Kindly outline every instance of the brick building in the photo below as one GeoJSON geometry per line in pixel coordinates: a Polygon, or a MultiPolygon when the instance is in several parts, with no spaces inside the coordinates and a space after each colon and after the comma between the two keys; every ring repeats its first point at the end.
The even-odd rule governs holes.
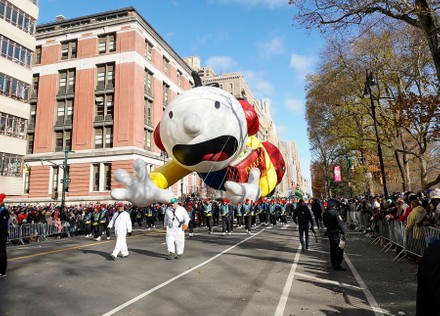
{"type": "MultiPolygon", "coordinates": [[[[32,90],[30,102],[30,117],[27,132],[28,143],[25,161],[29,171],[29,179],[23,195],[17,198],[21,201],[36,202],[57,202],[76,203],[80,201],[110,200],[110,189],[120,186],[113,178],[114,171],[121,168],[131,171],[133,161],[141,157],[151,170],[165,163],[168,157],[155,146],[152,135],[155,126],[159,123],[164,109],[179,93],[192,87],[191,69],[173,49],[133,7],[69,19],[57,15],[55,22],[37,26],[32,90]]],[[[202,188],[197,174],[192,174],[170,187],[176,195],[193,192],[202,188]]]]}

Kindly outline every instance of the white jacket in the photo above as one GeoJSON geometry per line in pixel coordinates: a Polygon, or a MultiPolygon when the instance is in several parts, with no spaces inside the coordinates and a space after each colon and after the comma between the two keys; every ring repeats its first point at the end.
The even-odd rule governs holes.
{"type": "Polygon", "coordinates": [[[132,232],[132,224],[130,216],[128,212],[124,211],[120,212],[115,212],[112,219],[107,227],[111,229],[113,227],[115,228],[115,232],[116,236],[125,235],[132,232]]]}
{"type": "Polygon", "coordinates": [[[182,235],[184,231],[183,226],[188,224],[190,220],[189,216],[187,212],[183,207],[179,205],[176,209],[174,213],[173,214],[173,209],[174,208],[170,207],[167,209],[165,214],[164,225],[167,229],[167,233],[182,233],[182,235]]]}

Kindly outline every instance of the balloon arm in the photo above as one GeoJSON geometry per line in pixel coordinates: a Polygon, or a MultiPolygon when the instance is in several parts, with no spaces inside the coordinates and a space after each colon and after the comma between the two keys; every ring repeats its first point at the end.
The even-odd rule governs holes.
{"type": "Polygon", "coordinates": [[[149,175],[152,180],[156,185],[156,186],[160,188],[165,189],[172,185],[186,176],[191,173],[191,171],[182,167],[172,160],[170,160],[165,164],[152,171],[149,175]]]}
{"type": "Polygon", "coordinates": [[[173,192],[165,189],[171,185],[169,181],[173,179],[172,177],[167,177],[167,173],[164,171],[171,172],[173,163],[169,162],[170,166],[164,168],[160,168],[151,174],[148,174],[146,163],[142,159],[138,159],[133,163],[134,176],[130,174],[125,170],[121,169],[116,170],[115,175],[115,180],[123,185],[126,188],[117,188],[112,190],[111,193],[112,198],[119,200],[125,200],[129,201],[135,205],[140,207],[144,207],[155,202],[169,203],[173,196],[173,192]],[[159,172],[161,169],[163,173],[159,172]]]}
{"type": "Polygon", "coordinates": [[[261,194],[259,183],[261,173],[258,168],[253,168],[249,174],[248,183],[239,183],[231,181],[226,181],[224,187],[225,185],[226,193],[225,193],[227,200],[228,198],[233,206],[237,206],[239,202],[243,204],[247,201],[245,200],[248,199],[255,202],[260,198],[261,194]]]}

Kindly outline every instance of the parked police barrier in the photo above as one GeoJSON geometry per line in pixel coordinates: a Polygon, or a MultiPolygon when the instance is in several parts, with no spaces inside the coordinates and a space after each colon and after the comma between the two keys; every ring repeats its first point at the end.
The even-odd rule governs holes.
{"type": "MultiPolygon", "coordinates": [[[[9,230],[8,242],[14,242],[23,244],[27,241],[38,241],[47,240],[48,237],[57,237],[64,236],[69,237],[73,232],[71,226],[68,222],[60,222],[59,224],[51,223],[30,223],[19,225],[10,225],[9,230]]],[[[77,226],[74,226],[73,229],[77,229],[77,226]]]]}
{"type": "Polygon", "coordinates": [[[381,241],[384,246],[382,251],[387,251],[392,248],[397,249],[398,253],[394,260],[401,259],[410,254],[415,256],[422,257],[427,245],[427,239],[434,237],[440,237],[440,229],[429,226],[421,226],[413,227],[411,230],[407,231],[405,221],[383,219],[374,221],[368,214],[358,211],[351,211],[347,216],[347,225],[356,225],[356,228],[365,232],[369,232],[369,236],[374,238],[373,244],[381,241]]]}

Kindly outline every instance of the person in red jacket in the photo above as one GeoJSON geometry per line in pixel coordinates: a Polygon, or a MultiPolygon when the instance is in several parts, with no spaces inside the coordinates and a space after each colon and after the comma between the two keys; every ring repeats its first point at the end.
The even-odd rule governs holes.
{"type": "Polygon", "coordinates": [[[18,222],[18,225],[26,224],[27,222],[28,215],[26,211],[20,210],[20,211],[17,218],[18,222]]]}

